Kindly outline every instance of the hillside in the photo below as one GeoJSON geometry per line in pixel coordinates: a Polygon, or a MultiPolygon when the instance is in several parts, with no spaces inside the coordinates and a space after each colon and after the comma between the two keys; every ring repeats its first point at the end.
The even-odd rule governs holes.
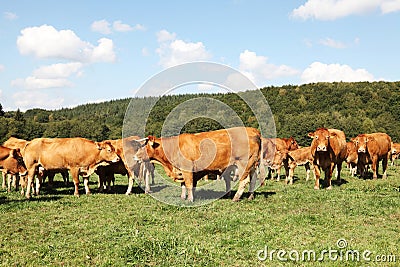
{"type": "MultiPolygon", "coordinates": [[[[348,138],[355,136],[362,132],[386,132],[392,137],[393,141],[400,141],[400,82],[356,82],[352,83],[337,82],[333,83],[315,83],[298,86],[294,85],[289,85],[278,87],[266,87],[261,89],[273,113],[278,136],[294,136],[302,146],[310,143],[306,133],[320,127],[330,127],[344,130],[348,138]]],[[[0,113],[0,122],[3,127],[0,130],[0,141],[3,142],[11,136],[30,140],[39,137],[67,137],[80,136],[95,140],[120,138],[125,113],[130,101],[134,101],[135,107],[145,110],[149,103],[157,101],[151,112],[146,124],[146,134],[159,135],[164,121],[173,108],[190,99],[201,96],[216,99],[226,104],[235,111],[246,126],[258,127],[258,123],[251,110],[237,94],[193,94],[191,95],[181,95],[165,96],[161,98],[142,98],[114,100],[101,103],[80,105],[74,108],[66,108],[59,110],[30,109],[25,112],[16,111],[0,113]]],[[[213,130],[223,127],[216,121],[211,119],[202,118],[190,121],[183,127],[182,132],[195,132],[213,130]]],[[[221,110],[210,110],[209,113],[217,112],[221,110]]],[[[249,91],[242,94],[253,94],[249,91]]]]}

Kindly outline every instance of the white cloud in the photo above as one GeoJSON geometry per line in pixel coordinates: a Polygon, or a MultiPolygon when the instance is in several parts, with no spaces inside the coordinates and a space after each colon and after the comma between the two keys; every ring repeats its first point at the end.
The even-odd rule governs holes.
{"type": "Polygon", "coordinates": [[[143,25],[139,24],[137,24],[134,26],[133,27],[128,24],[124,24],[119,20],[113,22],[113,29],[116,31],[120,32],[137,31],[144,31],[145,29],[145,27],[143,25]]]}
{"type": "Polygon", "coordinates": [[[81,75],[80,70],[82,69],[83,65],[82,63],[76,62],[72,62],[70,63],[59,63],[41,67],[33,71],[33,76],[37,77],[38,78],[46,78],[50,79],[59,78],[66,78],[70,76],[75,73],[77,73],[79,77],[81,75]]]}
{"type": "Polygon", "coordinates": [[[108,21],[104,20],[100,20],[98,21],[94,21],[91,25],[91,30],[95,32],[98,32],[104,34],[110,34],[112,33],[111,29],[110,24],[108,21]]]}
{"type": "Polygon", "coordinates": [[[14,13],[10,12],[4,12],[3,15],[5,19],[10,20],[15,20],[19,17],[14,13]]]}
{"type": "Polygon", "coordinates": [[[160,58],[159,64],[165,68],[188,62],[207,60],[211,58],[211,54],[207,50],[202,42],[186,42],[182,40],[176,39],[176,34],[172,32],[172,34],[165,30],[163,30],[157,33],[157,39],[159,43],[159,47],[156,51],[160,58]]]}
{"type": "Polygon", "coordinates": [[[4,65],[0,64],[0,72],[4,71],[5,67],[4,65]]]}
{"type": "Polygon", "coordinates": [[[24,110],[31,108],[38,107],[48,109],[54,109],[61,108],[64,102],[64,98],[60,96],[53,96],[49,94],[44,93],[40,91],[22,91],[16,93],[12,96],[15,102],[14,105],[24,110]]]}
{"type": "Polygon", "coordinates": [[[20,35],[17,39],[17,45],[20,53],[24,55],[33,55],[39,58],[43,58],[64,59],[87,63],[102,62],[114,62],[116,57],[113,48],[113,41],[109,39],[103,38],[98,41],[99,45],[95,46],[88,42],[82,41],[72,30],[56,30],[53,26],[45,25],[38,27],[29,27],[22,30],[20,35]]]}
{"type": "Polygon", "coordinates": [[[65,78],[40,78],[33,76],[28,76],[27,78],[23,79],[19,78],[12,81],[11,82],[11,86],[19,88],[30,89],[38,89],[57,88],[68,87],[72,86],[72,83],[65,78]]]}
{"type": "Polygon", "coordinates": [[[295,9],[291,13],[291,17],[298,19],[334,20],[339,18],[348,16],[353,15],[359,15],[368,13],[378,9],[380,9],[382,14],[399,11],[400,9],[400,0],[371,0],[367,1],[361,0],[351,0],[353,1],[345,0],[308,0],[305,4],[295,9]]]}
{"type": "Polygon", "coordinates": [[[147,49],[149,48],[144,47],[144,49],[143,47],[141,51],[143,56],[149,56],[150,54],[149,50],[147,49]]]}
{"type": "Polygon", "coordinates": [[[341,81],[346,82],[369,81],[375,81],[374,76],[364,69],[359,69],[353,70],[350,66],[346,65],[334,64],[326,64],[319,62],[313,62],[308,68],[304,70],[301,76],[302,83],[323,82],[337,82],[341,81]]]}
{"type": "Polygon", "coordinates": [[[334,48],[341,49],[346,48],[346,45],[342,42],[329,38],[324,38],[326,39],[322,39],[321,38],[320,43],[323,45],[334,48]]]}
{"type": "Polygon", "coordinates": [[[296,75],[300,72],[293,68],[286,65],[275,65],[268,62],[268,58],[264,56],[259,56],[254,52],[246,50],[240,54],[240,61],[239,70],[247,76],[251,80],[256,84],[264,83],[266,79],[267,80],[271,80],[282,77],[288,76],[292,76],[296,75]]]}

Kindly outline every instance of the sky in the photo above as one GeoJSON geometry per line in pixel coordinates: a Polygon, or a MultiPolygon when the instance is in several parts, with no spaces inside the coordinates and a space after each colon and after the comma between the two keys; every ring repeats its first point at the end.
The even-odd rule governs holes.
{"type": "MultiPolygon", "coordinates": [[[[352,81],[400,81],[400,0],[308,0],[266,1],[258,0],[148,1],[34,0],[0,1],[0,103],[4,110],[25,110],[33,108],[57,109],[135,96],[135,92],[149,79],[167,68],[188,62],[201,61],[220,63],[235,69],[247,76],[257,87],[305,84],[315,82],[352,81]]],[[[203,86],[196,89],[209,92],[210,88],[203,86]]]]}

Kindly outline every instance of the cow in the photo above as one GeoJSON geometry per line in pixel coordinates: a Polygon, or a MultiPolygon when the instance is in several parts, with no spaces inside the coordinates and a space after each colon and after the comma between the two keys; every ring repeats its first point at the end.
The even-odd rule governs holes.
{"type": "Polygon", "coordinates": [[[38,174],[36,181],[36,194],[39,194],[40,183],[41,177],[39,173],[39,167],[48,170],[69,170],[73,179],[74,185],[74,195],[79,197],[79,175],[83,175],[86,194],[91,194],[88,185],[89,177],[99,165],[107,165],[114,162],[118,162],[120,159],[116,153],[114,147],[108,142],[96,142],[80,137],[74,138],[38,138],[31,141],[25,146],[24,155],[24,159],[28,172],[28,178],[26,194],[26,198],[30,199],[30,188],[33,183],[34,175],[38,174]]]}
{"type": "Polygon", "coordinates": [[[354,142],[351,141],[346,143],[347,151],[346,163],[352,177],[356,176],[357,170],[358,154],[356,146],[355,146],[354,142]]]}
{"type": "MultiPolygon", "coordinates": [[[[306,181],[308,181],[310,176],[310,169],[311,171],[310,165],[313,164],[313,157],[311,151],[311,147],[304,147],[291,151],[289,151],[288,154],[289,175],[286,179],[286,183],[293,184],[293,180],[294,170],[297,166],[303,166],[304,164],[306,171],[306,181]]],[[[315,171],[313,171],[314,176],[315,178],[315,171]]]]}
{"type": "MultiPolygon", "coordinates": [[[[43,181],[44,182],[47,176],[49,178],[48,187],[52,189],[55,174],[57,173],[61,173],[63,178],[64,183],[67,187],[69,179],[69,175],[67,170],[51,170],[47,171],[43,169],[41,174],[43,181]]],[[[13,137],[10,137],[10,138],[2,144],[5,146],[11,148],[18,148],[20,149],[22,153],[24,153],[24,149],[26,145],[29,141],[26,140],[13,137]]],[[[14,175],[15,177],[14,181],[18,179],[18,175],[14,175]]]]}
{"type": "Polygon", "coordinates": [[[400,152],[400,143],[393,143],[392,141],[391,161],[391,165],[394,166],[395,164],[395,160],[399,158],[400,152]]]}
{"type": "Polygon", "coordinates": [[[382,159],[383,175],[384,180],[387,176],[386,171],[389,158],[392,150],[391,145],[391,137],[385,133],[373,133],[369,134],[360,134],[356,137],[351,139],[354,143],[356,147],[358,154],[358,168],[360,172],[360,176],[364,179],[366,174],[365,167],[367,164],[371,164],[371,166],[373,173],[373,179],[377,179],[379,161],[381,161],[382,159]]]}
{"type": "MultiPolygon", "coordinates": [[[[11,179],[10,175],[19,175],[24,176],[27,174],[27,170],[24,162],[19,148],[17,148],[13,149],[2,146],[0,146],[0,168],[3,172],[3,184],[8,176],[8,186],[7,188],[9,193],[11,190],[11,179]]],[[[16,181],[16,190],[18,190],[18,181],[16,181]]]]}
{"type": "Polygon", "coordinates": [[[191,134],[184,133],[177,136],[157,138],[153,136],[148,136],[147,142],[141,151],[136,154],[136,158],[145,158],[144,153],[151,160],[155,160],[162,164],[167,175],[177,181],[183,182],[181,198],[186,200],[186,192],[188,201],[193,202],[193,189],[196,180],[209,173],[213,173],[222,174],[229,166],[233,165],[237,166],[240,183],[238,189],[232,201],[239,201],[247,184],[250,182],[250,199],[254,198],[254,191],[256,175],[256,168],[259,163],[261,148],[261,137],[260,133],[257,129],[248,127],[236,127],[227,129],[191,134]]]}
{"type": "Polygon", "coordinates": [[[347,155],[346,138],[344,132],[336,129],[318,128],[315,132],[311,132],[307,135],[312,138],[311,147],[311,153],[313,157],[313,161],[315,176],[315,182],[314,189],[320,189],[319,181],[321,176],[321,169],[324,170],[327,189],[332,189],[331,180],[333,171],[336,165],[337,171],[337,179],[340,183],[340,175],[342,164],[342,162],[346,159],[347,155]]]}
{"type": "MultiPolygon", "coordinates": [[[[107,191],[110,191],[111,187],[111,182],[114,182],[114,174],[128,175],[128,188],[125,195],[131,194],[133,185],[134,177],[138,177],[140,183],[143,178],[145,185],[145,194],[150,192],[149,178],[149,174],[152,179],[152,184],[154,184],[154,166],[149,162],[145,162],[141,163],[137,162],[132,162],[130,167],[126,158],[125,159],[124,147],[124,143],[126,143],[135,140],[135,141],[141,138],[137,136],[131,136],[123,139],[109,140],[105,140],[112,144],[115,149],[117,154],[121,159],[121,161],[111,164],[107,166],[99,166],[95,172],[99,177],[99,190],[101,193],[106,182],[107,184],[107,191]]],[[[137,149],[129,154],[135,153],[139,147],[137,149]]],[[[127,145],[125,147],[129,149],[127,145]]]]}
{"type": "MultiPolygon", "coordinates": [[[[262,159],[263,165],[270,167],[277,151],[281,151],[283,152],[276,156],[287,156],[286,152],[295,150],[299,148],[297,141],[291,136],[290,138],[262,138],[262,159]]],[[[288,162],[288,158],[284,157],[282,162],[284,166],[285,170],[286,177],[287,179],[289,171],[288,162]]],[[[280,170],[281,166],[276,166],[275,164],[275,168],[269,168],[276,171],[277,175],[277,181],[281,180],[280,179],[280,170]]],[[[269,171],[269,175],[271,175],[271,179],[273,179],[273,175],[269,171]]]]}

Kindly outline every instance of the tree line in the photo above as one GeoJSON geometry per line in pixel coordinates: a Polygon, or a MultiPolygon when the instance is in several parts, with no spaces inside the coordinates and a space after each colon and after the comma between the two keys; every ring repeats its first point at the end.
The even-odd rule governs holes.
{"type": "MultiPolygon", "coordinates": [[[[388,133],[395,142],[400,141],[400,82],[334,82],[332,83],[314,83],[302,85],[269,86],[260,89],[272,112],[278,137],[285,137],[294,136],[300,145],[309,145],[310,141],[306,134],[320,127],[336,128],[344,131],[348,139],[361,133],[382,132],[388,133]]],[[[189,100],[201,97],[211,98],[227,105],[240,119],[244,125],[257,128],[260,126],[251,108],[262,109],[262,105],[250,108],[242,98],[243,95],[257,103],[259,96],[250,90],[239,94],[192,94],[113,100],[101,103],[86,104],[75,107],[56,110],[32,109],[22,112],[20,110],[4,112],[0,103],[0,143],[12,136],[28,140],[40,137],[74,137],[79,136],[94,140],[116,139],[122,137],[122,129],[126,111],[129,106],[134,107],[137,113],[150,115],[146,118],[137,118],[146,122],[145,130],[136,132],[160,136],[164,122],[175,108],[189,100]]],[[[164,134],[179,132],[185,132],[192,133],[219,129],[225,126],[217,118],[223,118],[224,124],[235,126],[233,117],[229,111],[213,105],[207,105],[206,116],[184,121],[186,117],[172,117],[172,121],[182,119],[183,124],[171,124],[171,129],[164,127],[164,134]],[[213,117],[206,117],[211,113],[213,117]]],[[[205,108],[200,105],[194,105],[190,112],[194,114],[200,114],[200,110],[205,108]]],[[[135,130],[135,122],[131,121],[132,125],[135,130]]]]}

